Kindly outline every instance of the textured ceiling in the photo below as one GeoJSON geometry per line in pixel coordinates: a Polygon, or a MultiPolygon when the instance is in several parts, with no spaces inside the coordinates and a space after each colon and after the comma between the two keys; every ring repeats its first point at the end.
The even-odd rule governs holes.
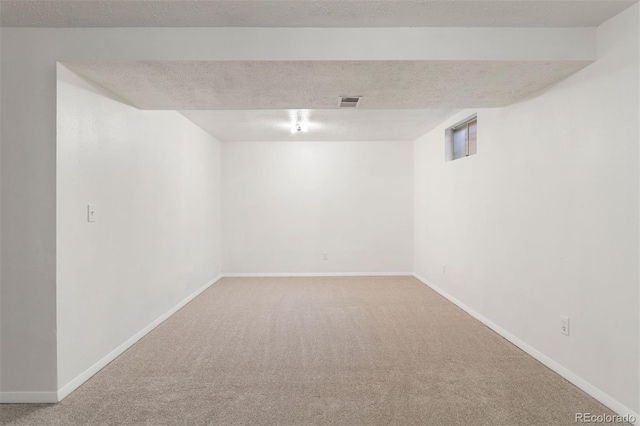
{"type": "Polygon", "coordinates": [[[223,142],[250,141],[345,141],[406,140],[414,140],[428,132],[456,112],[451,110],[387,110],[334,109],[330,110],[254,110],[232,111],[179,111],[186,117],[223,142]],[[308,132],[291,133],[291,129],[297,122],[308,128],[308,132]]]}
{"type": "Polygon", "coordinates": [[[127,62],[64,62],[75,72],[134,106],[143,109],[177,110],[222,141],[316,140],[413,140],[435,127],[459,109],[503,106],[519,100],[565,77],[590,63],[585,61],[266,61],[131,61],[127,62]],[[338,109],[338,96],[363,96],[358,109],[338,109]],[[292,134],[290,129],[297,121],[305,124],[309,132],[292,134]]]}
{"type": "Polygon", "coordinates": [[[189,110],[330,109],[337,107],[338,96],[364,96],[358,109],[453,109],[471,107],[501,107],[524,98],[588,65],[587,61],[330,61],[132,61],[128,62],[64,62],[72,70],[141,109],[189,110]]]}
{"type": "Polygon", "coordinates": [[[65,27],[224,27],[229,26],[252,27],[400,27],[421,26],[480,27],[578,27],[597,26],[637,1],[618,0],[385,0],[96,0],[0,0],[0,21],[2,26],[65,27]]]}

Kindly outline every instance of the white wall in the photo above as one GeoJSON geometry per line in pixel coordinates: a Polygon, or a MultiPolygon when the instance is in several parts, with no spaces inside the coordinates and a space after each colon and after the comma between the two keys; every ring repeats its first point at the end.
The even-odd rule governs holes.
{"type": "Polygon", "coordinates": [[[49,401],[57,388],[56,305],[56,61],[75,60],[288,60],[473,60],[591,60],[595,55],[593,29],[478,28],[368,28],[115,28],[0,28],[2,60],[1,79],[2,101],[1,128],[1,212],[0,267],[1,327],[0,401],[10,394],[20,401],[49,401]]]}
{"type": "Polygon", "coordinates": [[[414,143],[415,271],[419,275],[631,410],[640,411],[639,396],[639,183],[639,128],[638,5],[598,28],[599,61],[539,95],[506,108],[478,111],[478,155],[450,162],[444,162],[444,128],[476,111],[464,111],[414,143]],[[560,314],[571,317],[571,337],[560,335],[560,314]]]}
{"type": "Polygon", "coordinates": [[[2,264],[0,268],[1,327],[0,400],[9,394],[15,394],[17,400],[34,402],[46,400],[58,389],[56,317],[56,61],[73,60],[450,60],[517,60],[594,59],[593,29],[500,29],[404,28],[373,29],[157,28],[107,28],[85,29],[1,28],[1,88],[2,92],[1,131],[1,229],[0,252],[2,264]]]}
{"type": "Polygon", "coordinates": [[[243,142],[223,144],[223,272],[228,273],[407,272],[412,271],[412,196],[412,142],[243,142]],[[328,260],[323,260],[323,252],[328,253],[328,260]]]}
{"type": "Polygon", "coordinates": [[[177,304],[221,273],[220,142],[175,111],[142,111],[103,95],[60,64],[58,68],[57,103],[57,356],[59,389],[64,386],[177,304]],[[87,223],[87,204],[94,204],[97,209],[97,222],[87,223]]]}

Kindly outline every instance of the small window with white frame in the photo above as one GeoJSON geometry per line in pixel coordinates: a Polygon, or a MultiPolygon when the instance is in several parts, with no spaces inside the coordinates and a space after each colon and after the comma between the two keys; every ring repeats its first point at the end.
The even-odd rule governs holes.
{"type": "Polygon", "coordinates": [[[446,147],[445,160],[448,161],[464,158],[477,153],[477,115],[474,115],[462,121],[453,126],[446,129],[445,134],[446,147]]]}

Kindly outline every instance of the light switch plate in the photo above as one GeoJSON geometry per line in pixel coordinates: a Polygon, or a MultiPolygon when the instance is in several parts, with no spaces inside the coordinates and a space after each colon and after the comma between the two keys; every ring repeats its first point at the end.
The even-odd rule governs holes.
{"type": "Polygon", "coordinates": [[[87,207],[87,221],[90,222],[95,222],[96,220],[96,206],[91,204],[90,203],[87,207]]]}

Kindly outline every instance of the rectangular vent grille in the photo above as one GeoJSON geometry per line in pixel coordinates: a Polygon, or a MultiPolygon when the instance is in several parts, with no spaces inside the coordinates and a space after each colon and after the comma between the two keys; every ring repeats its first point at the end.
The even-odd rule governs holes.
{"type": "Polygon", "coordinates": [[[360,96],[343,96],[345,97],[340,97],[339,100],[338,107],[341,108],[354,108],[358,106],[360,101],[363,98],[360,96]]]}

